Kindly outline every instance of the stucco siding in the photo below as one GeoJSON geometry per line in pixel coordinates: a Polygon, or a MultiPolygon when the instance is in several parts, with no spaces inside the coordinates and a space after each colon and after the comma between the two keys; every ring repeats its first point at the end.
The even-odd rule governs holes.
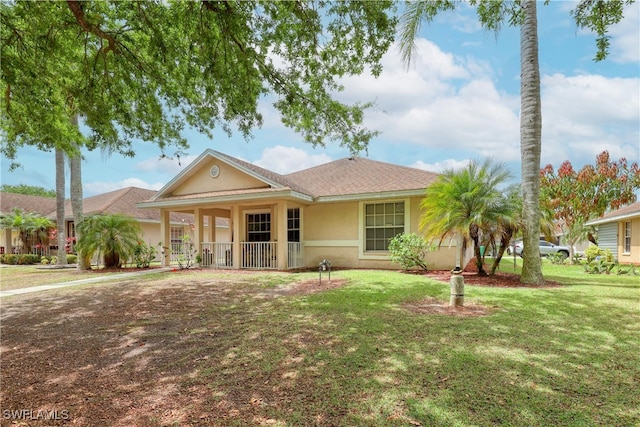
{"type": "Polygon", "coordinates": [[[640,218],[629,219],[629,222],[631,226],[631,244],[630,251],[625,251],[625,221],[619,222],[618,237],[619,235],[618,244],[618,261],[621,263],[627,263],[640,264],[640,218]]]}
{"type": "Polygon", "coordinates": [[[349,202],[347,203],[334,203],[311,205],[304,209],[304,219],[303,224],[305,241],[314,241],[343,240],[350,241],[358,239],[358,202],[349,202]]]}
{"type": "Polygon", "coordinates": [[[194,194],[213,191],[250,189],[255,188],[268,188],[269,186],[263,182],[250,176],[235,168],[233,168],[220,161],[212,160],[205,164],[182,182],[172,193],[174,195],[181,195],[194,194]],[[215,179],[210,175],[211,168],[216,164],[219,169],[219,174],[215,179]]]}
{"type": "MultiPolygon", "coordinates": [[[[364,226],[363,205],[370,203],[378,203],[385,200],[372,200],[361,202],[327,203],[308,206],[304,209],[303,223],[304,237],[304,259],[306,268],[314,268],[324,259],[329,259],[334,267],[366,268],[399,268],[399,265],[390,261],[388,252],[368,252],[363,249],[365,245],[362,230],[364,226]]],[[[428,254],[426,260],[429,269],[451,269],[455,267],[456,248],[445,246],[428,254]]],[[[420,209],[418,197],[407,199],[392,199],[392,201],[404,201],[408,216],[406,231],[419,233],[420,209]]]]}

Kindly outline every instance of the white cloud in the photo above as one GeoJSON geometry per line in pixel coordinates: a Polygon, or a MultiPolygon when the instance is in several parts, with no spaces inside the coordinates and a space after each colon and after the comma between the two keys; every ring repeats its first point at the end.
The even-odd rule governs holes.
{"type": "Polygon", "coordinates": [[[443,171],[451,169],[456,170],[464,168],[468,165],[470,161],[469,159],[463,160],[450,159],[446,159],[435,163],[429,164],[422,161],[418,161],[409,166],[411,167],[438,173],[442,173],[443,171]]]}
{"type": "Polygon", "coordinates": [[[566,76],[561,73],[542,77],[543,123],[543,141],[542,164],[558,165],[565,160],[570,160],[575,164],[595,163],[595,155],[607,149],[614,158],[625,156],[631,161],[640,161],[640,150],[638,138],[640,111],[640,78],[609,78],[599,75],[566,76]]]}
{"type": "Polygon", "coordinates": [[[84,197],[105,193],[128,187],[135,187],[156,190],[158,190],[164,186],[164,183],[160,182],[152,183],[148,183],[138,178],[127,178],[117,182],[109,182],[101,181],[87,182],[83,184],[84,197]]]}
{"type": "Polygon", "coordinates": [[[278,145],[263,150],[261,158],[253,163],[257,165],[280,174],[287,174],[329,162],[332,160],[327,154],[311,154],[304,150],[292,147],[287,147],[278,145]]]}
{"type": "Polygon", "coordinates": [[[624,7],[624,17],[622,21],[610,28],[609,35],[611,35],[611,57],[614,61],[622,63],[635,63],[640,62],[640,8],[635,4],[629,4],[624,7]]]}

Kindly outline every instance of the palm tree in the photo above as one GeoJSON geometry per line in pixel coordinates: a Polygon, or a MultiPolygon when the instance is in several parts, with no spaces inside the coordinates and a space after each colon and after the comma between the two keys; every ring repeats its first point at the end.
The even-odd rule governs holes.
{"type": "Polygon", "coordinates": [[[55,165],[56,187],[56,216],[57,238],[57,245],[58,249],[57,254],[57,265],[62,266],[67,263],[66,256],[66,252],[64,249],[66,240],[65,219],[65,186],[64,163],[65,154],[61,148],[55,147],[55,165]]]}
{"type": "Polygon", "coordinates": [[[135,219],[123,215],[116,214],[112,215],[92,215],[87,217],[79,224],[80,238],[77,245],[79,253],[84,253],[89,259],[96,254],[103,259],[105,268],[114,268],[121,267],[123,263],[132,257],[136,246],[141,239],[141,234],[139,225],[135,219]]]}
{"type": "MultiPolygon", "coordinates": [[[[538,249],[540,208],[538,203],[540,182],[541,124],[540,84],[538,52],[537,17],[536,0],[524,0],[520,2],[479,0],[474,2],[478,7],[478,16],[481,23],[487,29],[498,31],[506,20],[512,25],[521,25],[521,118],[520,122],[523,201],[522,227],[525,253],[521,278],[522,283],[544,283],[538,249]]],[[[451,0],[444,0],[439,2],[423,1],[409,3],[401,19],[400,44],[403,59],[408,65],[413,52],[415,39],[419,33],[421,20],[431,21],[440,11],[453,10],[457,4],[451,0]]]]}
{"type": "Polygon", "coordinates": [[[479,275],[485,275],[480,247],[482,233],[489,233],[490,228],[509,219],[511,213],[500,192],[499,187],[512,176],[504,163],[492,164],[491,160],[487,159],[481,163],[474,160],[469,163],[467,167],[460,170],[446,170],[434,184],[430,185],[421,204],[423,212],[420,221],[420,227],[428,239],[439,240],[438,245],[441,245],[445,238],[457,235],[461,236],[462,244],[460,250],[463,255],[470,241],[474,243],[474,252],[479,275]]]}
{"type": "Polygon", "coordinates": [[[18,238],[22,245],[21,253],[31,253],[32,244],[48,244],[48,239],[49,231],[54,228],[53,222],[47,218],[35,213],[27,212],[20,208],[14,208],[11,213],[4,215],[0,218],[0,224],[9,234],[13,228],[18,230],[18,238]]]}

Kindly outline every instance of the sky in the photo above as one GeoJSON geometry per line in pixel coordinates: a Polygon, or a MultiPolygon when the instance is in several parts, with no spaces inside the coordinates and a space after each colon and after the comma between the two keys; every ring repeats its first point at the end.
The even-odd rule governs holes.
{"type": "MultiPolygon", "coordinates": [[[[396,45],[383,58],[384,71],[379,78],[363,75],[342,79],[345,89],[335,97],[349,103],[374,101],[375,105],[365,113],[365,127],[381,132],[361,155],[376,160],[438,172],[463,167],[472,159],[491,158],[508,166],[513,175],[512,182],[520,182],[519,115],[520,64],[519,29],[506,27],[497,34],[481,29],[473,8],[464,4],[454,11],[440,14],[433,23],[423,25],[413,61],[407,69],[396,45]]],[[[625,6],[624,21],[611,28],[611,51],[606,61],[595,62],[595,35],[577,28],[569,13],[576,3],[567,1],[553,1],[548,5],[538,4],[539,53],[543,118],[541,168],[550,163],[556,170],[566,159],[577,169],[587,164],[594,164],[597,153],[608,150],[613,160],[624,157],[630,162],[640,162],[640,4],[625,6]]],[[[160,159],[160,150],[154,145],[139,140],[134,144],[135,158],[85,151],[82,167],[84,197],[132,186],[158,190],[206,149],[213,149],[279,173],[285,174],[350,156],[348,149],[330,142],[324,147],[313,148],[294,132],[281,124],[278,115],[266,99],[260,105],[265,123],[246,141],[238,131],[230,138],[220,130],[211,139],[193,130],[183,132],[191,146],[180,160],[160,159]]],[[[55,189],[55,154],[22,147],[18,152],[21,169],[9,171],[7,158],[0,158],[1,184],[23,184],[55,189]]]]}

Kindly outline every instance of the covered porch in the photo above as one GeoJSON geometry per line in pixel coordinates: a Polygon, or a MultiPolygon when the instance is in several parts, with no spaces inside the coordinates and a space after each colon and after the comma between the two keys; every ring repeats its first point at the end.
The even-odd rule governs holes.
{"type": "Polygon", "coordinates": [[[189,257],[201,267],[219,269],[232,269],[281,270],[304,268],[303,246],[301,240],[301,206],[285,200],[258,203],[254,202],[207,205],[189,207],[161,208],[161,234],[163,241],[162,264],[166,266],[184,264],[189,257]],[[171,225],[168,218],[172,212],[193,214],[194,222],[180,226],[171,225]],[[220,223],[227,223],[227,232],[221,231],[220,223]]]}

